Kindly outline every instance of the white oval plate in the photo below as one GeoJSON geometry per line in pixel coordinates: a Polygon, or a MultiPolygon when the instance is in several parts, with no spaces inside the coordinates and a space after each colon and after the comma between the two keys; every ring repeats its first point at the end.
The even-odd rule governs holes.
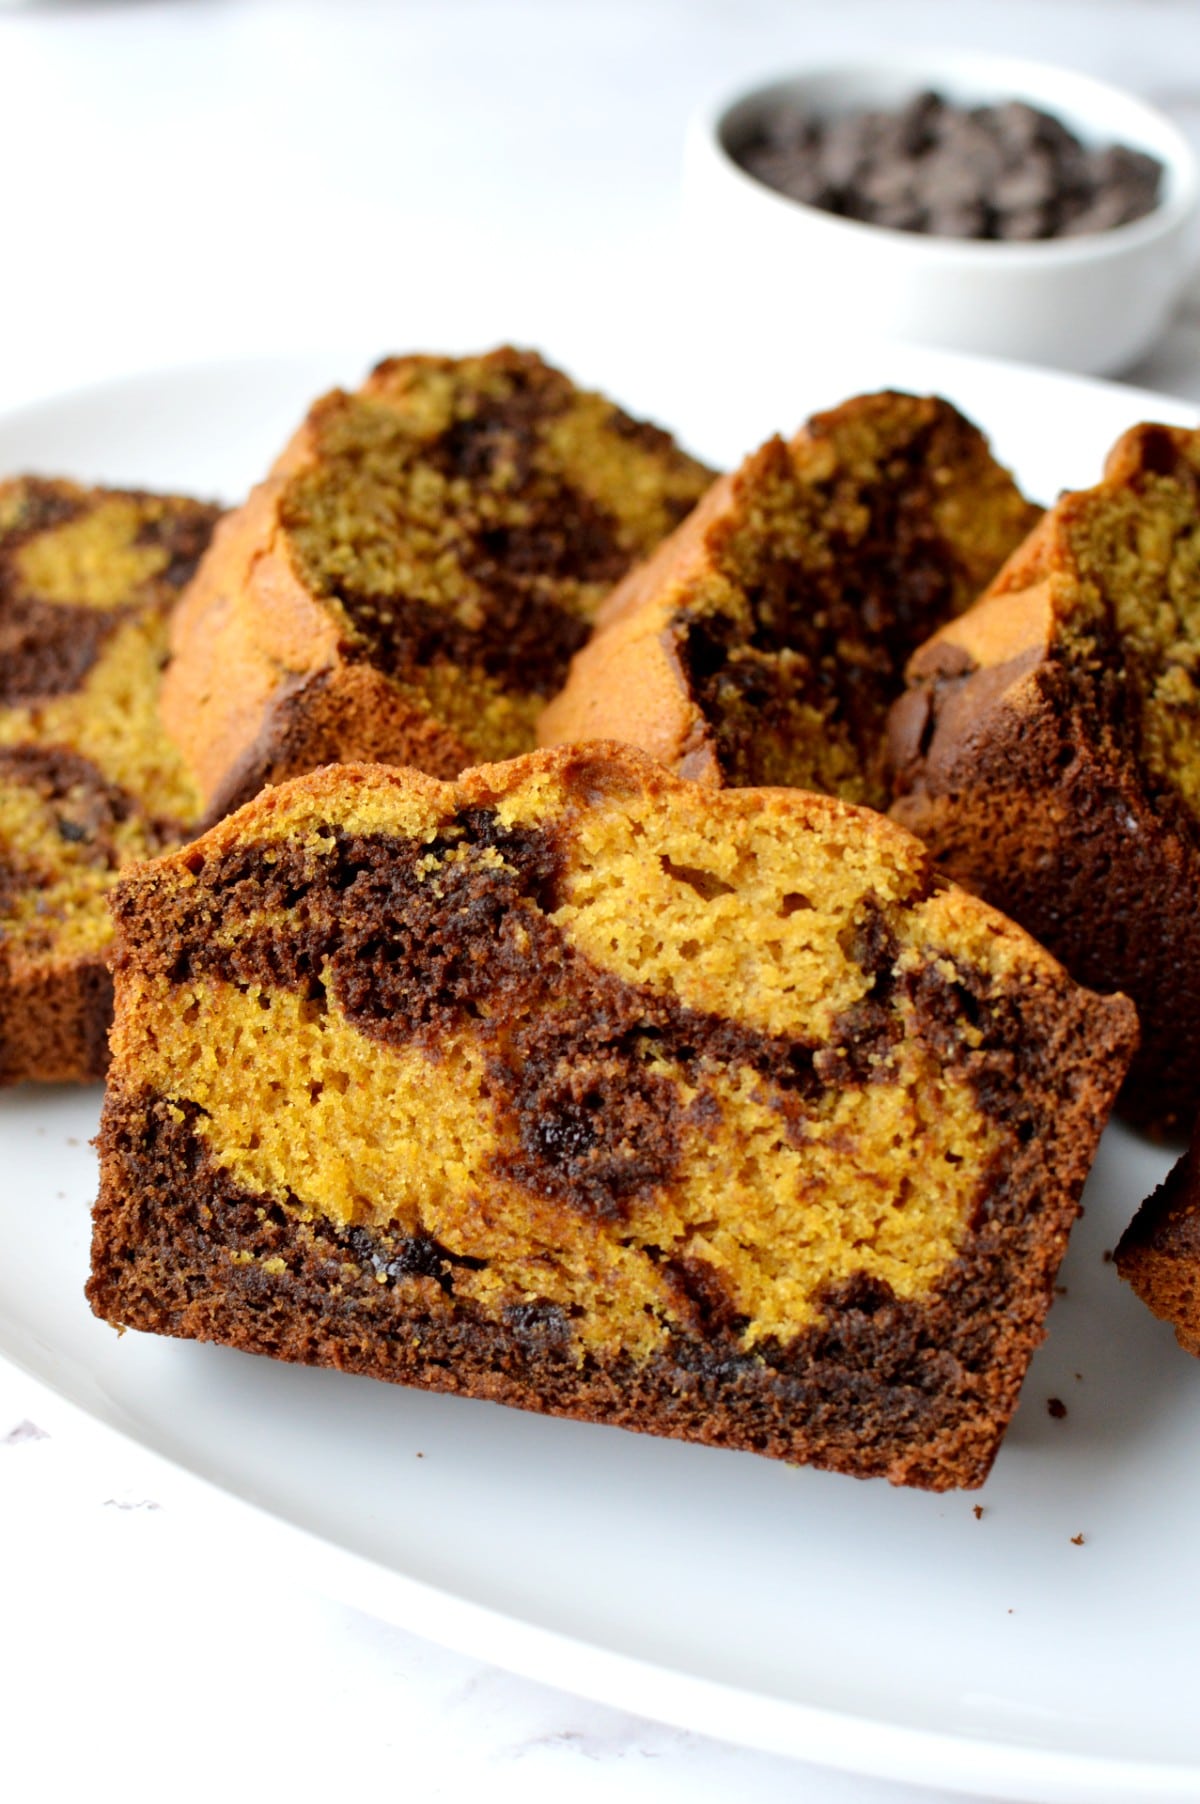
{"type": "MultiPolygon", "coordinates": [[[[23,1090],[0,1096],[0,1352],[56,1399],[204,1483],[214,1517],[233,1505],[240,1534],[265,1539],[318,1584],[378,1614],[522,1673],[684,1726],[859,1771],[1017,1800],[1194,1800],[1200,1793],[1197,1480],[1200,1370],[1119,1282],[1103,1254],[1170,1161],[1119,1128],[1107,1133],[1042,1348],[992,1478],[978,1495],[929,1496],[490,1406],[108,1329],[83,1304],[98,1094],[23,1090]]],[[[773,429],[790,430],[812,408],[880,384],[943,391],[979,420],[1034,494],[1094,480],[1109,442],[1138,417],[1193,422],[1195,409],[1115,387],[923,351],[866,351],[791,368],[745,344],[719,369],[632,338],[586,334],[548,346],[583,379],[607,386],[636,410],[666,419],[696,450],[728,463],[773,429]]],[[[342,355],[183,369],[95,387],[0,418],[0,465],[236,497],[265,466],[315,392],[356,377],[365,359],[342,355]]]]}

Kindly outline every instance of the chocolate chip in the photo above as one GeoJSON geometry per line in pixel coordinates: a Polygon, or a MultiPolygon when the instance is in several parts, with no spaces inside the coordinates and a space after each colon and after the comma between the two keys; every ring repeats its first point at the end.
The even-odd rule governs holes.
{"type": "Polygon", "coordinates": [[[1045,151],[1033,150],[1019,164],[1005,172],[995,183],[988,197],[998,211],[1023,213],[1035,208],[1045,207],[1054,199],[1056,190],[1056,170],[1054,162],[1045,151]]]}
{"type": "Polygon", "coordinates": [[[926,91],[918,95],[903,108],[896,121],[896,136],[898,144],[903,153],[910,156],[917,156],[928,148],[934,139],[943,107],[940,97],[932,91],[926,91]]]}
{"type": "Polygon", "coordinates": [[[978,200],[931,207],[928,213],[927,230],[935,236],[969,239],[986,237],[986,210],[978,200]]]}
{"type": "Polygon", "coordinates": [[[751,170],[762,182],[791,198],[806,204],[827,207],[833,196],[825,171],[816,155],[810,151],[766,148],[757,154],[751,170]]]}
{"type": "Polygon", "coordinates": [[[991,175],[991,170],[978,162],[962,156],[952,147],[942,147],[923,159],[915,170],[916,188],[930,210],[972,205],[981,209],[980,194],[991,175]]]}
{"type": "Polygon", "coordinates": [[[1044,126],[1048,117],[1024,102],[1014,101],[997,106],[975,109],[970,116],[1002,150],[1019,157],[1038,145],[1046,142],[1044,126]]]}
{"type": "Polygon", "coordinates": [[[997,179],[1008,164],[1010,157],[1004,146],[989,130],[985,122],[971,115],[962,115],[948,109],[943,113],[936,153],[942,186],[954,172],[976,199],[997,179]]]}
{"type": "Polygon", "coordinates": [[[872,114],[846,116],[834,120],[825,128],[821,142],[821,155],[825,173],[832,187],[839,189],[848,188],[869,164],[873,148],[874,123],[872,114]]]}
{"type": "Polygon", "coordinates": [[[1046,206],[1036,205],[1023,210],[1007,213],[998,225],[996,237],[1015,242],[1032,241],[1053,236],[1052,218],[1046,206]]]}
{"type": "Polygon", "coordinates": [[[863,173],[858,184],[858,192],[870,205],[888,206],[911,197],[913,189],[913,172],[910,164],[903,161],[890,161],[872,166],[863,173]]]}
{"type": "Polygon", "coordinates": [[[767,148],[791,154],[808,144],[813,139],[813,128],[806,114],[800,107],[784,103],[764,123],[764,135],[767,148]]]}
{"type": "Polygon", "coordinates": [[[1077,236],[1111,228],[1142,216],[1147,209],[1139,208],[1137,196],[1118,186],[1096,194],[1094,199],[1071,217],[1063,226],[1064,235],[1077,236]]]}
{"type": "Polygon", "coordinates": [[[921,229],[924,216],[922,210],[911,201],[901,200],[895,204],[875,207],[868,217],[871,223],[890,229],[906,231],[917,231],[921,229]]]}

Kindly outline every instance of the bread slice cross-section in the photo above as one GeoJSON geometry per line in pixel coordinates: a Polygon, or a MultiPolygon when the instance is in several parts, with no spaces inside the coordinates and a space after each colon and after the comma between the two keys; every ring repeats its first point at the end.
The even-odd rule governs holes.
{"type": "Polygon", "coordinates": [[[936,874],[921,843],[873,812],[796,791],[705,791],[624,748],[549,751],[466,773],[455,786],[390,767],[332,768],[269,791],[195,843],[129,877],[118,893],[117,1009],[89,1290],[94,1309],[113,1323],[927,1487],[980,1484],[989,1468],[1041,1329],[1078,1196],[1136,1033],[1129,1003],[1086,993],[1028,935],[936,874]]]}

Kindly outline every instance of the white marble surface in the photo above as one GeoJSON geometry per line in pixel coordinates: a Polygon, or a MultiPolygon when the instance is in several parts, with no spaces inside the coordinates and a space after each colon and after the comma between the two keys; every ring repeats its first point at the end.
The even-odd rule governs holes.
{"type": "MultiPolygon", "coordinates": [[[[195,0],[11,5],[0,5],[0,165],[4,170],[4,273],[0,296],[0,406],[127,369],[249,350],[351,344],[401,350],[405,306],[487,288],[505,329],[532,340],[553,312],[655,303],[686,312],[704,275],[671,260],[681,130],[696,101],[773,68],[886,39],[987,47],[1068,62],[1132,86],[1166,106],[1200,143],[1200,11],[1192,0],[840,0],[606,0],[605,4],[386,3],[382,0],[195,0]]],[[[749,1796],[768,1804],[928,1804],[934,1793],[831,1773],[668,1730],[517,1679],[311,1595],[284,1570],[250,1572],[211,1533],[198,1497],[164,1499],[135,1453],[61,1421],[47,1435],[39,1400],[16,1372],[0,1370],[0,1789],[23,1801],[69,1794],[316,1798],[344,1794],[425,1799],[700,1801],[749,1796]]],[[[1164,343],[1133,377],[1145,385],[1200,398],[1200,303],[1193,292],[1164,343]]]]}

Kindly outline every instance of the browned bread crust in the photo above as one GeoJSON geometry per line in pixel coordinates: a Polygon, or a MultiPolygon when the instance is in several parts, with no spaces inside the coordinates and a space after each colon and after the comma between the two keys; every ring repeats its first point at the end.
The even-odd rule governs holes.
{"type": "Polygon", "coordinates": [[[103,957],[83,956],[64,961],[50,957],[13,966],[4,948],[0,945],[0,1083],[86,1084],[101,1081],[108,1066],[108,1032],[112,1011],[112,982],[103,957]]]}
{"type": "Polygon", "coordinates": [[[158,724],[155,707],[166,643],[166,617],[207,544],[218,510],[184,498],[81,487],[69,481],[27,477],[0,483],[0,1082],[94,1082],[105,1072],[112,988],[105,961],[111,934],[105,893],[126,865],[184,839],[198,815],[198,800],[158,724]]]}
{"type": "Polygon", "coordinates": [[[860,397],[815,418],[789,443],[773,438],[710,490],[703,503],[647,563],[631,572],[605,605],[597,634],[574,659],[566,688],[540,718],[539,739],[545,745],[608,737],[637,745],[683,776],[715,785],[788,784],[886,807],[882,744],[887,708],[902,688],[905,660],[935,625],[967,608],[1039,516],[991,457],[984,436],[943,400],[884,393],[860,397]]]}
{"type": "Polygon", "coordinates": [[[982,1483],[1015,1404],[1095,1146],[1134,1042],[1132,1008],[1082,992],[1038,945],[980,902],[942,883],[920,845],[879,816],[800,791],[704,793],[626,748],[567,748],[465,773],[453,788],[406,770],[341,766],[272,790],[189,848],[131,876],[118,895],[117,1005],[89,1295],[97,1314],[129,1326],[932,1488],[982,1483]]]}
{"type": "Polygon", "coordinates": [[[1156,1316],[1172,1325],[1182,1349],[1200,1358],[1200,1131],[1195,1131],[1188,1151],[1175,1165],[1164,1182],[1145,1200],[1119,1242],[1115,1255],[1117,1270],[1156,1316]]]}
{"type": "Polygon", "coordinates": [[[1195,554],[1200,541],[1200,433],[1146,424],[1120,439],[1097,488],[1063,497],[969,613],[941,630],[910,661],[908,691],[891,712],[889,738],[898,794],[892,816],[922,837],[945,869],[1027,927],[1090,988],[1125,991],[1137,1005],[1142,1039],[1121,1103],[1130,1118],[1151,1132],[1177,1133],[1194,1119],[1200,1104],[1200,827],[1191,743],[1197,711],[1189,674],[1198,655],[1186,602],[1197,581],[1195,554]]]}
{"type": "Polygon", "coordinates": [[[272,783],[335,760],[386,759],[448,778],[468,764],[532,747],[536,714],[561,683],[570,655],[587,636],[598,604],[616,580],[684,517],[712,480],[713,473],[678,449],[668,435],[575,386],[532,353],[504,349],[473,358],[407,357],[383,361],[357,394],[335,392],[318,401],[265,482],[223,526],[172,631],[173,660],[164,688],[164,718],[188,760],[213,818],[272,783]]]}

